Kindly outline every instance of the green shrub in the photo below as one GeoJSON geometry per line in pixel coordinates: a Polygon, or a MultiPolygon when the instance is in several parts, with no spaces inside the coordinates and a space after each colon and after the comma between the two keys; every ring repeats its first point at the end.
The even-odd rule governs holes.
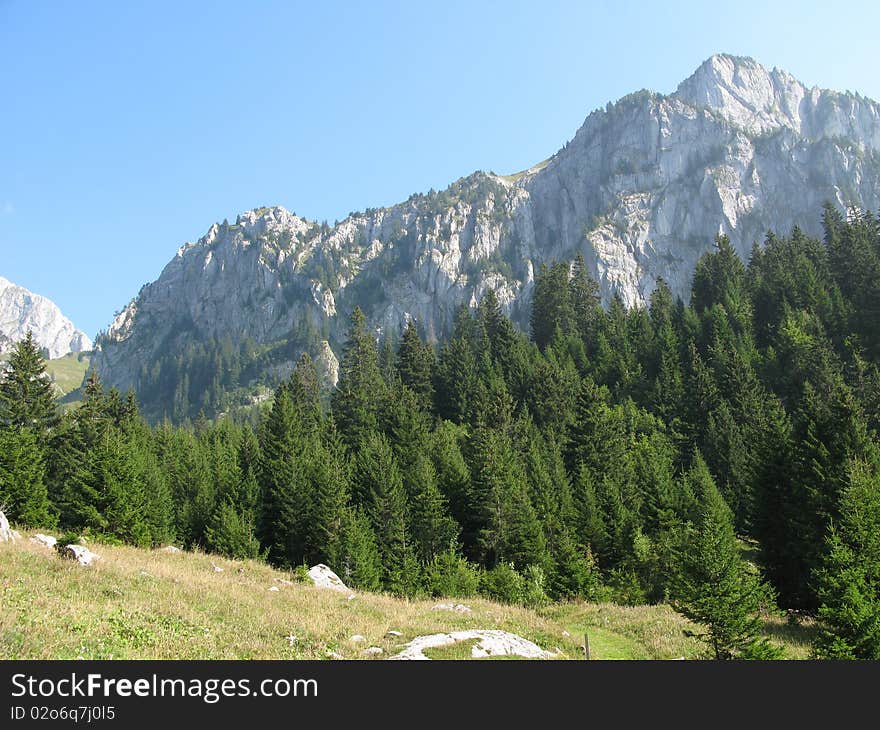
{"type": "Polygon", "coordinates": [[[480,586],[480,571],[479,567],[469,562],[456,551],[453,547],[434,557],[433,561],[426,566],[424,574],[425,588],[430,595],[437,597],[446,597],[467,598],[477,594],[480,586]]]}

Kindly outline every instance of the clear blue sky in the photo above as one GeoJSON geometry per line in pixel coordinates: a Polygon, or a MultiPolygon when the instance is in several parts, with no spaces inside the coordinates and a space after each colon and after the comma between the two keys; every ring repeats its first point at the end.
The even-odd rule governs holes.
{"type": "Polygon", "coordinates": [[[213,222],[257,206],[278,204],[309,218],[332,222],[355,210],[399,202],[414,192],[441,188],[476,169],[513,173],[549,156],[569,140],[590,111],[641,87],[669,93],[708,56],[718,51],[751,56],[767,66],[785,68],[807,84],[852,91],[880,100],[880,3],[668,2],[385,2],[122,2],[0,0],[0,275],[55,300],[76,325],[94,337],[147,281],[154,280],[182,242],[199,238],[213,222]]]}

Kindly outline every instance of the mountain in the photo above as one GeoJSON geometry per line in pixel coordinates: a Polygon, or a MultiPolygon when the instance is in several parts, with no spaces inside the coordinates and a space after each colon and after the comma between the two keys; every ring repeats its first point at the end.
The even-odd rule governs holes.
{"type": "Polygon", "coordinates": [[[787,233],[796,223],[809,234],[820,234],[821,206],[827,199],[842,207],[880,208],[880,104],[858,95],[806,87],[786,71],[766,69],[751,59],[719,54],[707,60],[669,96],[641,90],[590,114],[572,139],[551,158],[515,175],[475,172],[439,192],[415,195],[395,206],[354,213],[332,227],[302,218],[278,206],[243,212],[234,223],[215,223],[198,242],[183,245],[155,282],[145,286],[99,337],[93,363],[107,384],[135,388],[153,414],[186,392],[191,402],[222,373],[218,363],[235,363],[237,382],[219,386],[253,390],[254,383],[268,384],[289,372],[302,349],[326,357],[328,345],[338,353],[352,308],[359,305],[377,330],[394,331],[414,317],[430,340],[448,331],[460,303],[475,304],[490,287],[519,326],[526,327],[534,273],[541,263],[583,254],[606,302],[617,292],[628,306],[645,305],[659,276],[686,299],[695,263],[723,232],[743,258],[771,229],[787,233]],[[191,376],[195,365],[207,368],[196,385],[191,376]]]}
{"type": "Polygon", "coordinates": [[[0,277],[0,353],[8,352],[17,341],[24,338],[28,330],[31,330],[37,343],[48,352],[49,358],[58,358],[72,352],[76,353],[91,350],[93,342],[86,334],[76,329],[72,322],[64,316],[56,304],[50,300],[0,277]]]}

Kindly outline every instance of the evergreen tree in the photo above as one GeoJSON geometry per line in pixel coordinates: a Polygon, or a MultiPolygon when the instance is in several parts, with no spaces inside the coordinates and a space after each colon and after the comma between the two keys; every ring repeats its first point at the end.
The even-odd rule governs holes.
{"type": "Polygon", "coordinates": [[[848,466],[849,482],[841,495],[840,518],[831,526],[824,563],[818,574],[818,598],[821,603],[818,614],[823,626],[815,650],[820,658],[845,659],[880,659],[880,478],[877,465],[853,460],[848,466]]]}
{"type": "Polygon", "coordinates": [[[0,425],[32,429],[42,437],[58,424],[59,418],[53,392],[53,386],[46,373],[45,361],[34,339],[30,329],[24,339],[16,343],[3,370],[0,374],[0,425]]]}
{"type": "Polygon", "coordinates": [[[56,519],[50,510],[45,481],[45,459],[37,434],[29,427],[14,426],[12,427],[0,427],[0,507],[10,520],[34,527],[51,527],[56,519]]]}
{"type": "Polygon", "coordinates": [[[673,553],[673,572],[671,578],[672,604],[675,609],[692,620],[705,626],[706,631],[700,638],[709,646],[713,659],[755,658],[762,659],[777,658],[780,652],[762,637],[759,613],[768,594],[755,574],[749,571],[739,551],[733,529],[731,512],[718,491],[702,459],[696,455],[690,478],[696,494],[697,508],[692,522],[683,530],[680,543],[673,553]]]}
{"type": "Polygon", "coordinates": [[[339,372],[337,387],[332,396],[333,412],[339,431],[349,445],[357,445],[378,427],[378,416],[380,405],[383,401],[386,387],[379,366],[379,359],[374,336],[366,330],[366,319],[359,307],[351,315],[351,324],[339,372]]]}
{"type": "Polygon", "coordinates": [[[410,320],[407,324],[398,349],[397,356],[396,370],[403,385],[409,388],[417,397],[421,408],[427,410],[432,407],[434,398],[433,373],[435,362],[433,351],[428,345],[424,344],[419,336],[414,320],[410,320]]]}

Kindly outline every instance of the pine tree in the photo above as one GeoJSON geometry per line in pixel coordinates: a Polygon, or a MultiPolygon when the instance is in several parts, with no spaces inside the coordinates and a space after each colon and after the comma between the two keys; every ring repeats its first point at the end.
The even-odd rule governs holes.
{"type": "Polygon", "coordinates": [[[338,562],[339,575],[348,586],[364,590],[378,590],[381,585],[383,567],[375,533],[366,514],[358,508],[348,507],[343,513],[342,543],[338,562]]]}
{"type": "Polygon", "coordinates": [[[403,385],[407,387],[417,396],[420,407],[426,410],[432,408],[434,399],[433,372],[435,365],[435,358],[431,347],[423,343],[418,333],[414,320],[410,320],[404,331],[397,354],[396,370],[403,385]]]}
{"type": "Polygon", "coordinates": [[[874,463],[853,460],[848,466],[849,481],[841,496],[839,519],[831,525],[823,564],[817,575],[819,611],[821,630],[815,649],[818,657],[836,659],[880,659],[880,472],[875,458],[874,463]]]}
{"type": "Polygon", "coordinates": [[[705,464],[697,453],[689,478],[696,492],[697,507],[692,521],[682,532],[681,539],[672,556],[671,590],[673,608],[690,619],[705,626],[705,632],[700,638],[709,646],[713,659],[754,658],[766,659],[779,657],[779,651],[761,636],[761,621],[758,615],[767,596],[767,592],[756,575],[749,571],[740,553],[733,530],[732,514],[717,489],[705,464]]]}
{"type": "Polygon", "coordinates": [[[31,428],[18,426],[0,428],[0,507],[5,513],[8,519],[32,527],[51,527],[56,519],[50,510],[45,481],[45,472],[46,468],[44,454],[39,442],[39,437],[31,428]]]}
{"type": "Polygon", "coordinates": [[[59,418],[53,392],[53,386],[46,373],[45,361],[34,339],[30,329],[24,338],[15,345],[4,370],[0,374],[0,425],[31,428],[42,437],[57,425],[59,418]]]}
{"type": "Polygon", "coordinates": [[[352,314],[348,337],[340,367],[337,387],[332,396],[333,414],[340,432],[348,445],[355,446],[377,428],[379,410],[385,396],[386,388],[379,366],[379,358],[374,337],[366,330],[366,319],[359,307],[352,314]]]}

